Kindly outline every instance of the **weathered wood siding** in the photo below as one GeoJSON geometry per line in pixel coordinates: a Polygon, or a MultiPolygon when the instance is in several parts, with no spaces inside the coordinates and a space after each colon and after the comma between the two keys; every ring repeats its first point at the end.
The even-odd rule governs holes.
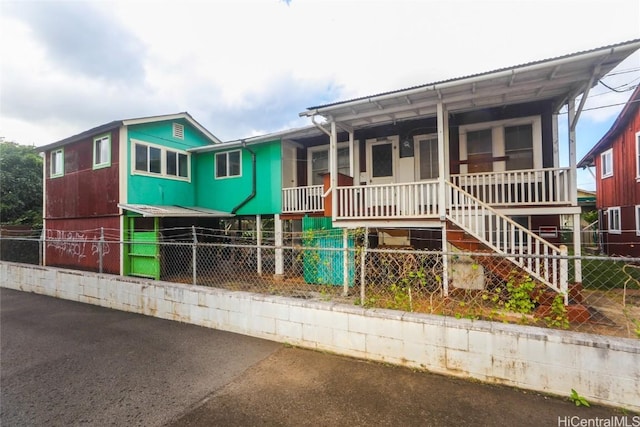
{"type": "MultiPolygon", "coordinates": [[[[120,231],[119,210],[117,206],[119,198],[119,134],[117,130],[110,131],[111,166],[93,169],[93,139],[106,134],[100,133],[64,146],[64,175],[54,178],[50,178],[50,152],[46,153],[46,200],[45,204],[46,232],[45,257],[47,265],[99,272],[99,240],[102,227],[106,239],[119,240],[120,231]]],[[[120,248],[116,245],[110,244],[102,246],[103,258],[103,272],[115,274],[120,273],[120,248]]]]}
{"type": "Polygon", "coordinates": [[[44,216],[48,219],[61,218],[81,218],[114,215],[119,213],[117,206],[119,198],[119,151],[118,130],[110,132],[111,138],[111,166],[93,170],[93,138],[104,134],[92,136],[80,141],[64,146],[64,175],[56,178],[50,178],[50,152],[46,152],[46,200],[44,216]]]}
{"type": "Polygon", "coordinates": [[[640,182],[637,177],[637,168],[638,154],[636,150],[636,133],[640,132],[640,108],[636,108],[630,119],[612,141],[613,175],[606,178],[601,178],[602,164],[600,153],[595,157],[596,172],[596,204],[601,213],[600,228],[606,232],[603,236],[603,247],[606,254],[613,255],[631,256],[635,257],[640,256],[640,238],[636,232],[636,219],[635,206],[640,204],[640,182]],[[608,233],[609,220],[607,209],[611,207],[620,207],[620,221],[621,233],[608,233]]]}
{"type": "Polygon", "coordinates": [[[614,140],[612,144],[613,162],[613,176],[604,179],[600,178],[602,167],[600,155],[595,157],[596,169],[597,208],[601,209],[619,206],[629,206],[640,204],[640,182],[636,178],[636,167],[637,157],[635,143],[636,133],[640,131],[640,109],[637,109],[633,117],[618,136],[614,140]]]}
{"type": "Polygon", "coordinates": [[[81,270],[99,272],[100,260],[100,253],[102,253],[102,272],[112,274],[120,274],[120,244],[115,242],[120,241],[120,219],[116,216],[103,217],[68,219],[56,219],[47,221],[45,248],[45,255],[46,265],[60,267],[64,267],[81,270]],[[107,243],[103,244],[101,249],[99,243],[102,229],[107,243]]]}

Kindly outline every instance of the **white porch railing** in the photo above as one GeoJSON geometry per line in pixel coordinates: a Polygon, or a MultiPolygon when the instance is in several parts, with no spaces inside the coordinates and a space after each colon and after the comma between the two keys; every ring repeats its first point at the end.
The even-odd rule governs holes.
{"type": "Polygon", "coordinates": [[[324,211],[323,185],[315,185],[311,186],[286,188],[282,188],[282,213],[295,213],[318,212],[324,211]]]}
{"type": "Polygon", "coordinates": [[[340,187],[336,189],[338,208],[337,219],[388,219],[434,217],[438,217],[438,180],[407,183],[340,187]]]}
{"type": "Polygon", "coordinates": [[[570,204],[571,200],[569,192],[569,168],[552,168],[548,169],[525,170],[452,175],[451,182],[456,186],[486,203],[493,206],[518,205],[563,205],[570,204]]]}
{"type": "Polygon", "coordinates": [[[557,292],[567,295],[568,286],[567,259],[560,256],[566,256],[566,252],[536,235],[504,215],[502,215],[480,200],[452,183],[447,183],[447,189],[449,193],[449,207],[447,216],[449,220],[496,252],[508,255],[507,259],[533,277],[557,292]]]}

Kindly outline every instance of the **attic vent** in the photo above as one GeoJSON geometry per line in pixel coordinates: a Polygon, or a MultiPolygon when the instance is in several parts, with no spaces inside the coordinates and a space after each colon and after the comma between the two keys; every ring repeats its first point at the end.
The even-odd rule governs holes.
{"type": "Polygon", "coordinates": [[[180,139],[184,139],[184,127],[182,124],[174,123],[173,126],[173,136],[176,138],[180,139]]]}

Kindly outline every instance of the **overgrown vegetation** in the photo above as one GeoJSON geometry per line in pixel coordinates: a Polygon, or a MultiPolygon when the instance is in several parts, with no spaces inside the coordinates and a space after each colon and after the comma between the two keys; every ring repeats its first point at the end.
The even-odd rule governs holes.
{"type": "Polygon", "coordinates": [[[549,315],[544,317],[544,319],[548,327],[551,327],[564,329],[568,329],[570,325],[566,307],[564,304],[564,296],[561,294],[557,294],[553,300],[551,307],[551,311],[549,315]]]}
{"type": "Polygon", "coordinates": [[[18,225],[28,225],[36,227],[41,226],[42,222],[42,160],[36,148],[7,141],[0,141],[0,218],[3,224],[18,225]]]}

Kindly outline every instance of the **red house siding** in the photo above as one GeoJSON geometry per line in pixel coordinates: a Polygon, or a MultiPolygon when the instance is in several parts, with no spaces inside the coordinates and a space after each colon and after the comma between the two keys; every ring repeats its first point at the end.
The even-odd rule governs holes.
{"type": "MultiPolygon", "coordinates": [[[[102,228],[106,240],[120,240],[120,219],[117,204],[119,200],[119,133],[117,129],[110,132],[111,142],[111,166],[93,169],[93,139],[105,134],[97,134],[64,146],[64,175],[54,178],[50,178],[50,151],[46,153],[46,194],[45,203],[46,235],[45,256],[47,265],[92,271],[99,271],[99,258],[100,248],[98,244],[102,228]],[[66,239],[67,241],[56,241],[56,239],[66,239]]],[[[102,246],[104,273],[120,274],[120,247],[111,243],[102,246]]]]}
{"type": "Polygon", "coordinates": [[[597,198],[596,202],[599,209],[618,206],[627,206],[640,204],[640,183],[636,179],[636,150],[635,145],[636,133],[640,131],[640,114],[636,113],[623,132],[614,140],[612,145],[613,161],[613,176],[604,179],[600,178],[602,167],[600,154],[595,158],[597,178],[597,198]]]}
{"type": "Polygon", "coordinates": [[[612,255],[640,256],[640,236],[636,236],[636,223],[635,206],[640,204],[640,183],[636,176],[638,156],[636,152],[636,135],[640,130],[640,110],[636,107],[635,111],[628,121],[612,141],[611,145],[613,162],[613,176],[601,178],[602,165],[601,154],[604,150],[595,157],[596,173],[596,205],[602,212],[601,229],[608,231],[609,221],[608,208],[615,207],[620,207],[621,233],[605,233],[603,244],[605,252],[612,255]]]}
{"type": "Polygon", "coordinates": [[[50,152],[47,153],[46,186],[47,193],[45,211],[45,218],[49,219],[58,218],[80,218],[110,215],[119,215],[117,205],[119,198],[119,165],[118,161],[119,149],[118,132],[114,130],[111,134],[111,166],[93,170],[93,137],[64,146],[64,175],[56,178],[50,178],[50,152]]]}
{"type": "Polygon", "coordinates": [[[101,228],[104,230],[105,240],[112,243],[102,244],[103,264],[102,272],[112,274],[120,274],[120,246],[111,242],[120,240],[120,217],[99,217],[97,218],[47,220],[47,226],[45,248],[46,265],[93,271],[99,271],[99,263],[100,248],[99,244],[101,228]]]}

